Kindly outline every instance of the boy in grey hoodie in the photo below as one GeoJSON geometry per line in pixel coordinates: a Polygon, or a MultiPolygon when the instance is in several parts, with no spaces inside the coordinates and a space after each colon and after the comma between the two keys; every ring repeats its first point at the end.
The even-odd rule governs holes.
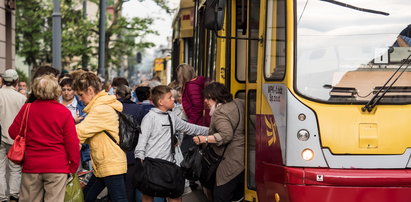
{"type": "MultiPolygon", "coordinates": [[[[173,128],[173,135],[177,130],[189,135],[208,135],[208,128],[191,124],[182,120],[170,111],[174,106],[174,99],[172,95],[170,87],[161,85],[152,89],[152,98],[155,108],[152,108],[143,118],[141,126],[141,133],[135,151],[135,157],[140,159],[143,161],[145,157],[161,159],[173,162],[173,157],[171,153],[170,132],[170,124],[168,116],[171,117],[173,128]]],[[[152,201],[153,197],[143,194],[143,201],[152,201]]],[[[174,199],[169,199],[169,201],[181,201],[181,197],[174,199]]]]}

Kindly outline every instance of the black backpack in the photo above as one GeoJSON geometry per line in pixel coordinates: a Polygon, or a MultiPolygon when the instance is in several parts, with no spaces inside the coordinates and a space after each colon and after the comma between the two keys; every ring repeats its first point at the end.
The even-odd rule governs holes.
{"type": "Polygon", "coordinates": [[[121,112],[118,112],[119,122],[119,131],[120,143],[117,143],[111,134],[106,131],[104,131],[107,136],[113,141],[122,149],[125,151],[134,151],[135,148],[138,142],[139,135],[141,132],[140,125],[137,120],[137,118],[132,115],[121,112]]]}

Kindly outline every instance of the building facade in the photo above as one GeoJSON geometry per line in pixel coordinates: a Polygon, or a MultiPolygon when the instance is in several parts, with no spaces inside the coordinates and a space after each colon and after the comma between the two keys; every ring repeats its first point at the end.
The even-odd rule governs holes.
{"type": "Polygon", "coordinates": [[[15,11],[14,13],[15,7],[15,0],[0,0],[0,72],[4,72],[7,69],[11,68],[15,68],[15,11]]]}

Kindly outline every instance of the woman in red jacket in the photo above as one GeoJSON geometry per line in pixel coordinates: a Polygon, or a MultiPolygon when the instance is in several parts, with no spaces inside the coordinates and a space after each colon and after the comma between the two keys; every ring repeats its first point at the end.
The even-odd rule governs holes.
{"type": "Polygon", "coordinates": [[[203,116],[208,113],[204,113],[204,105],[203,90],[205,86],[205,78],[202,76],[196,76],[195,72],[193,67],[188,64],[181,64],[176,68],[177,74],[177,79],[179,84],[182,88],[182,103],[184,111],[186,114],[189,122],[197,125],[208,126],[210,122],[210,117],[207,115],[203,116]]]}
{"type": "MultiPolygon", "coordinates": [[[[182,103],[183,109],[187,117],[187,121],[190,123],[203,126],[209,126],[210,122],[209,110],[204,108],[203,90],[205,86],[205,78],[202,76],[196,76],[194,69],[191,65],[187,64],[181,64],[176,68],[178,84],[182,87],[182,103]]],[[[184,136],[181,146],[181,150],[184,156],[190,147],[196,146],[193,141],[191,136],[184,136]]],[[[197,186],[196,182],[190,181],[190,185],[191,189],[195,189],[197,186]]]]}
{"type": "Polygon", "coordinates": [[[59,202],[64,200],[66,184],[69,173],[75,173],[79,166],[80,156],[80,148],[73,117],[68,109],[57,101],[61,93],[61,90],[56,78],[50,75],[45,75],[37,78],[33,81],[32,87],[32,91],[37,99],[32,103],[25,104],[17,115],[9,129],[10,137],[14,139],[19,135],[19,131],[22,124],[26,125],[23,121],[23,116],[26,109],[29,105],[28,112],[26,142],[26,147],[24,159],[22,166],[22,175],[20,191],[20,202],[41,201],[59,202]]]}

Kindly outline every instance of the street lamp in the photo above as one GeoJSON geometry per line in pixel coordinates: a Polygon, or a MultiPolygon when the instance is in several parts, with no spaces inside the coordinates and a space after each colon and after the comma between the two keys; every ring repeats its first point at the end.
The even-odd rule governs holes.
{"type": "Polygon", "coordinates": [[[59,0],[55,0],[53,2],[54,4],[54,8],[52,16],[52,30],[53,28],[52,36],[53,34],[52,41],[52,65],[53,67],[61,72],[62,68],[61,61],[61,19],[60,4],[59,0]]]}
{"type": "MultiPolygon", "coordinates": [[[[98,73],[101,77],[105,78],[105,28],[106,8],[106,0],[100,0],[100,10],[99,29],[99,54],[98,65],[98,73]]],[[[128,0],[121,0],[124,2],[130,1],[128,0]]]]}
{"type": "Polygon", "coordinates": [[[105,76],[105,63],[104,59],[105,53],[105,27],[106,7],[106,0],[100,0],[100,10],[99,29],[99,49],[98,70],[98,74],[102,77],[104,78],[105,76]]]}

